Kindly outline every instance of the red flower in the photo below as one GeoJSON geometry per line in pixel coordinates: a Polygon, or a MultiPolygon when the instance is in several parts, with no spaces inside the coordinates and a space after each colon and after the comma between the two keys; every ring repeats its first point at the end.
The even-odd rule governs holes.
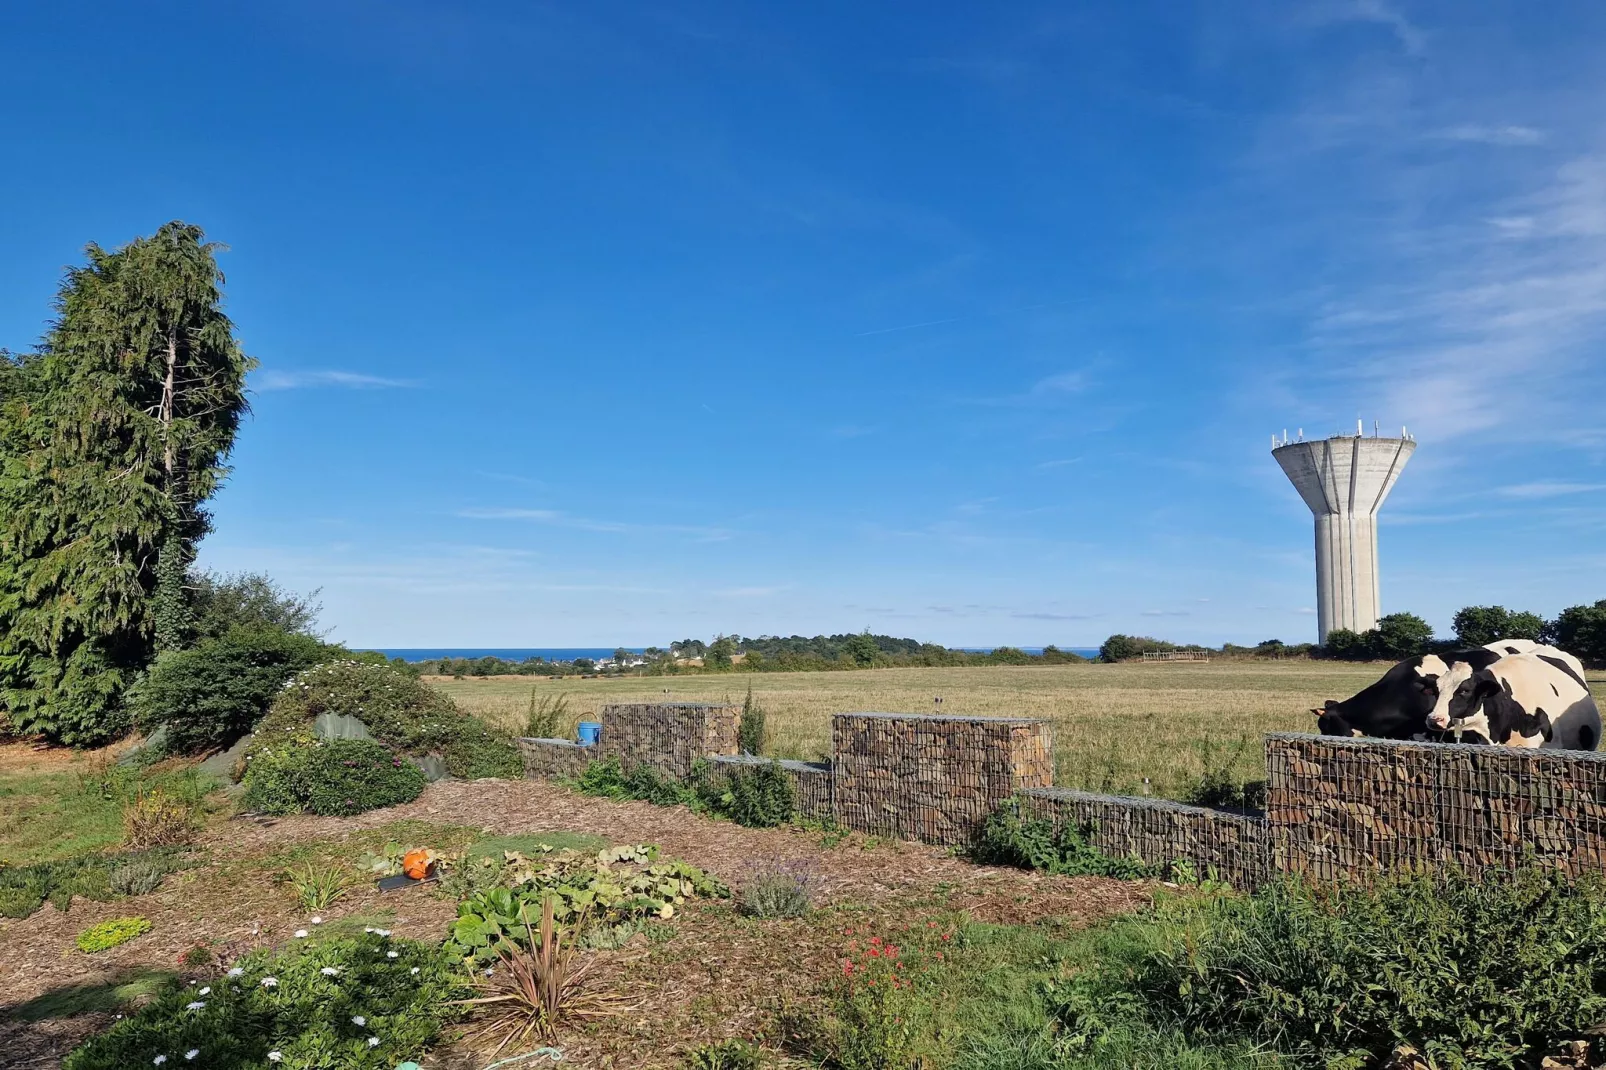
{"type": "Polygon", "coordinates": [[[871,945],[879,945],[882,943],[882,939],[879,937],[872,937],[870,941],[871,945]]]}

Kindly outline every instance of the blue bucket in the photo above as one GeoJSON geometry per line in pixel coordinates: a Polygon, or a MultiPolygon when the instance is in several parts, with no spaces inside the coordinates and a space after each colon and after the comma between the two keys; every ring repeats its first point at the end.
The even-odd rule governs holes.
{"type": "Polygon", "coordinates": [[[577,727],[578,742],[582,745],[587,746],[595,745],[599,742],[602,728],[602,724],[595,722],[580,722],[577,727]]]}

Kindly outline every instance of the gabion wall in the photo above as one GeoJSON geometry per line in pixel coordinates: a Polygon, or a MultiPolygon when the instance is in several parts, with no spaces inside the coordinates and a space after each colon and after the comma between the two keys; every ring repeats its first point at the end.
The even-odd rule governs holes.
{"type": "Polygon", "coordinates": [[[1528,750],[1501,747],[1398,742],[1287,734],[1266,737],[1268,787],[1267,820],[1274,834],[1271,844],[1273,868],[1323,880],[1366,876],[1407,867],[1452,865],[1468,870],[1511,868],[1528,857],[1577,873],[1606,868],[1606,754],[1528,750]]]}
{"type": "MultiPolygon", "coordinates": [[[[792,782],[795,814],[800,818],[827,823],[834,822],[834,814],[831,765],[827,763],[814,763],[791,760],[779,760],[778,764],[792,782]]],[[[729,772],[767,764],[773,760],[749,755],[717,756],[709,758],[710,776],[715,779],[728,776],[729,772]]]]}
{"type": "Polygon", "coordinates": [[[1047,787],[1052,784],[1052,735],[1047,722],[1025,719],[856,713],[834,715],[832,725],[835,808],[837,823],[854,830],[945,845],[966,844],[987,815],[1022,788],[1047,787]]]}
{"type": "Polygon", "coordinates": [[[684,780],[690,777],[692,764],[700,758],[716,755],[731,755],[737,752],[739,708],[733,705],[686,703],[607,704],[601,708],[599,719],[602,727],[599,749],[601,758],[616,757],[625,770],[645,764],[684,780]]]}
{"type": "Polygon", "coordinates": [[[1164,866],[1176,862],[1190,863],[1199,878],[1212,877],[1246,889],[1264,881],[1268,871],[1267,826],[1263,819],[1162,800],[1103,795],[1064,789],[1030,789],[1022,793],[1026,811],[1035,817],[1052,821],[1057,828],[1068,824],[1086,834],[1089,842],[1111,857],[1134,857],[1152,865],[1164,866]]]}
{"type": "Polygon", "coordinates": [[[578,775],[595,754],[597,748],[565,740],[524,737],[517,740],[523,759],[526,778],[545,778],[572,777],[578,775]]]}

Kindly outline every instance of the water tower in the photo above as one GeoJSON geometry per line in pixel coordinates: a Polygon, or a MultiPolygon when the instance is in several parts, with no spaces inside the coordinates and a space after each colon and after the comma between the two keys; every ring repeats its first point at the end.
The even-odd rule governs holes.
{"type": "Polygon", "coordinates": [[[1289,440],[1286,431],[1280,441],[1274,436],[1272,453],[1314,515],[1318,629],[1319,642],[1325,643],[1330,631],[1341,628],[1362,632],[1377,626],[1380,607],[1376,515],[1417,445],[1403,429],[1400,438],[1365,436],[1358,421],[1356,436],[1338,435],[1317,441],[1289,440]]]}

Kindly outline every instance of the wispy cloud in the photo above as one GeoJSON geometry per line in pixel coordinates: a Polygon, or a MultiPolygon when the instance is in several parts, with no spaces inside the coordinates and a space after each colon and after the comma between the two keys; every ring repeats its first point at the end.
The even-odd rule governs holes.
{"type": "Polygon", "coordinates": [[[789,588],[784,585],[779,586],[745,586],[713,591],[716,596],[730,598],[755,598],[771,596],[783,592],[789,588]]]}
{"type": "Polygon", "coordinates": [[[624,534],[635,533],[667,533],[693,536],[702,541],[723,541],[732,538],[732,532],[727,529],[701,526],[616,521],[574,516],[560,511],[543,509],[491,507],[461,509],[455,515],[466,519],[500,521],[522,521],[557,527],[600,533],[624,534]]]}
{"type": "Polygon", "coordinates": [[[1509,498],[1524,499],[1539,499],[1594,492],[1606,490],[1606,483],[1589,483],[1554,481],[1537,481],[1504,486],[1497,488],[1497,493],[1509,498]]]}
{"type": "Polygon", "coordinates": [[[1545,133],[1537,128],[1520,125],[1488,125],[1473,123],[1465,123],[1433,131],[1432,137],[1440,139],[1503,146],[1521,146],[1538,145],[1545,141],[1545,133]]]}
{"type": "Polygon", "coordinates": [[[1063,467],[1078,463],[1083,459],[1080,457],[1058,459],[1041,462],[1033,467],[1041,470],[1045,470],[1063,467]]]}
{"type": "Polygon", "coordinates": [[[1066,370],[1037,379],[1023,391],[1006,395],[968,399],[971,403],[986,406],[1028,408],[1048,408],[1060,405],[1088,390],[1093,382],[1090,370],[1083,368],[1066,370]]]}
{"type": "Polygon", "coordinates": [[[1017,612],[1011,614],[1012,618],[1031,620],[1060,621],[1076,621],[1097,619],[1101,614],[1087,614],[1040,612],[1017,612]]]}
{"type": "Polygon", "coordinates": [[[1141,615],[1147,617],[1184,617],[1192,615],[1190,611],[1178,610],[1144,610],[1141,615]]]}
{"type": "Polygon", "coordinates": [[[374,389],[409,388],[418,386],[418,382],[337,370],[283,371],[270,369],[262,372],[254,378],[251,385],[262,391],[278,391],[303,388],[334,387],[353,389],[374,389]]]}

